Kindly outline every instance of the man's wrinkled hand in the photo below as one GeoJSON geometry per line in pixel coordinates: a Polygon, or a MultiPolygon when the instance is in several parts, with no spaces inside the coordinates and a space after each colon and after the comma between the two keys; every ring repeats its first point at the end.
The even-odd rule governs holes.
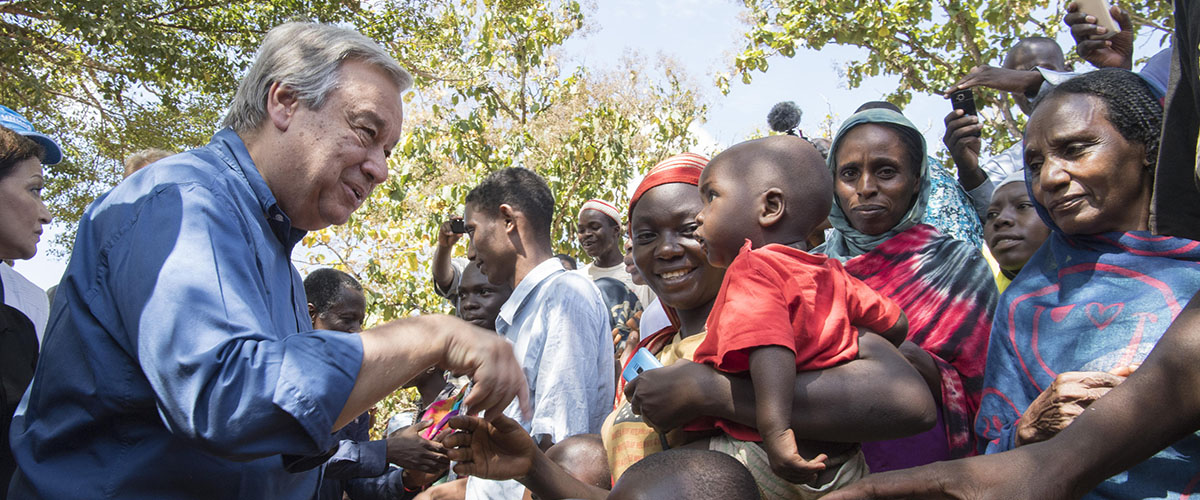
{"type": "Polygon", "coordinates": [[[524,417],[530,418],[532,413],[529,401],[529,389],[523,372],[515,357],[510,343],[492,331],[481,328],[456,318],[444,317],[449,324],[444,325],[448,333],[448,341],[440,367],[457,375],[469,375],[473,382],[473,386],[464,403],[472,414],[483,412],[486,419],[497,418],[516,397],[524,417]]]}

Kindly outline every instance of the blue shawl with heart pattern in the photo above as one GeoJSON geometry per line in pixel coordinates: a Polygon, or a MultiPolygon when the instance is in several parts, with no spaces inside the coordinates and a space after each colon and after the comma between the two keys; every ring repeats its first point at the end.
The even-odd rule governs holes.
{"type": "MultiPolygon", "coordinates": [[[[1200,286],[1200,242],[1179,238],[1155,236],[1147,232],[1108,233],[1086,236],[1068,236],[1052,224],[1052,234],[1006,290],[995,313],[984,379],[983,397],[975,425],[980,451],[995,453],[1013,448],[1016,422],[1030,403],[1062,373],[1070,371],[1107,371],[1141,362],[1200,286]]],[[[1194,458],[1200,456],[1200,436],[1191,435],[1139,465],[1104,482],[1086,498],[1178,498],[1191,492],[1200,481],[1194,458]]]]}

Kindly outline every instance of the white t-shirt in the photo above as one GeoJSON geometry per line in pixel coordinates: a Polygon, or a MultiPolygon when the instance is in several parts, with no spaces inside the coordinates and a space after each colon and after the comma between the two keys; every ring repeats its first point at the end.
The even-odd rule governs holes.
{"type": "Polygon", "coordinates": [[[652,290],[647,286],[634,284],[632,277],[626,270],[623,263],[606,268],[597,266],[593,263],[586,265],[581,269],[594,281],[600,278],[614,278],[626,285],[637,296],[640,303],[644,308],[656,299],[652,290]]]}
{"type": "Polygon", "coordinates": [[[670,321],[659,299],[655,297],[651,304],[645,308],[639,324],[639,331],[642,339],[670,325],[670,321]]]}
{"type": "Polygon", "coordinates": [[[0,262],[0,280],[3,280],[4,295],[3,299],[4,304],[12,307],[22,312],[30,319],[34,326],[36,335],[40,345],[48,321],[49,303],[46,292],[16,271],[6,263],[0,262]]]}

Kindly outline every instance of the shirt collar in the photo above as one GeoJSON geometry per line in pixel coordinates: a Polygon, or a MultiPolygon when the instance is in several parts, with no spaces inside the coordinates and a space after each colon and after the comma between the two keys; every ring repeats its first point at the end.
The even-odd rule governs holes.
{"type": "Polygon", "coordinates": [[[307,232],[293,227],[288,216],[280,209],[275,198],[254,163],[242,138],[230,128],[225,128],[215,134],[210,144],[214,146],[214,150],[228,166],[245,180],[253,192],[274,235],[290,251],[304,237],[307,232]]]}
{"type": "Polygon", "coordinates": [[[560,271],[565,271],[560,260],[555,257],[551,257],[534,267],[516,287],[510,297],[502,306],[499,312],[499,319],[508,325],[512,325],[516,314],[523,303],[541,283],[560,271]]]}

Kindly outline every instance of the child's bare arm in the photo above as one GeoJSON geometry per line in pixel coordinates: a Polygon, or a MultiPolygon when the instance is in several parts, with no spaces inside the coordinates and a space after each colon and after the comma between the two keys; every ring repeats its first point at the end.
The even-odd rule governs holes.
{"type": "Polygon", "coordinates": [[[783,346],[765,346],[756,348],[749,355],[751,377],[754,389],[757,408],[757,425],[760,435],[776,434],[789,427],[789,423],[793,396],[791,388],[795,380],[796,354],[783,346]]]}
{"type": "Polygon", "coordinates": [[[804,483],[812,480],[818,472],[826,468],[823,462],[826,457],[822,454],[810,462],[799,455],[793,431],[789,427],[793,395],[792,388],[795,378],[795,352],[781,346],[766,346],[755,348],[749,355],[751,377],[754,387],[757,409],[757,427],[772,468],[775,474],[793,483],[804,483]]]}
{"type": "Polygon", "coordinates": [[[880,333],[880,335],[890,342],[893,346],[900,347],[905,341],[907,337],[909,327],[907,318],[902,310],[898,319],[892,327],[885,331],[880,333]]]}

